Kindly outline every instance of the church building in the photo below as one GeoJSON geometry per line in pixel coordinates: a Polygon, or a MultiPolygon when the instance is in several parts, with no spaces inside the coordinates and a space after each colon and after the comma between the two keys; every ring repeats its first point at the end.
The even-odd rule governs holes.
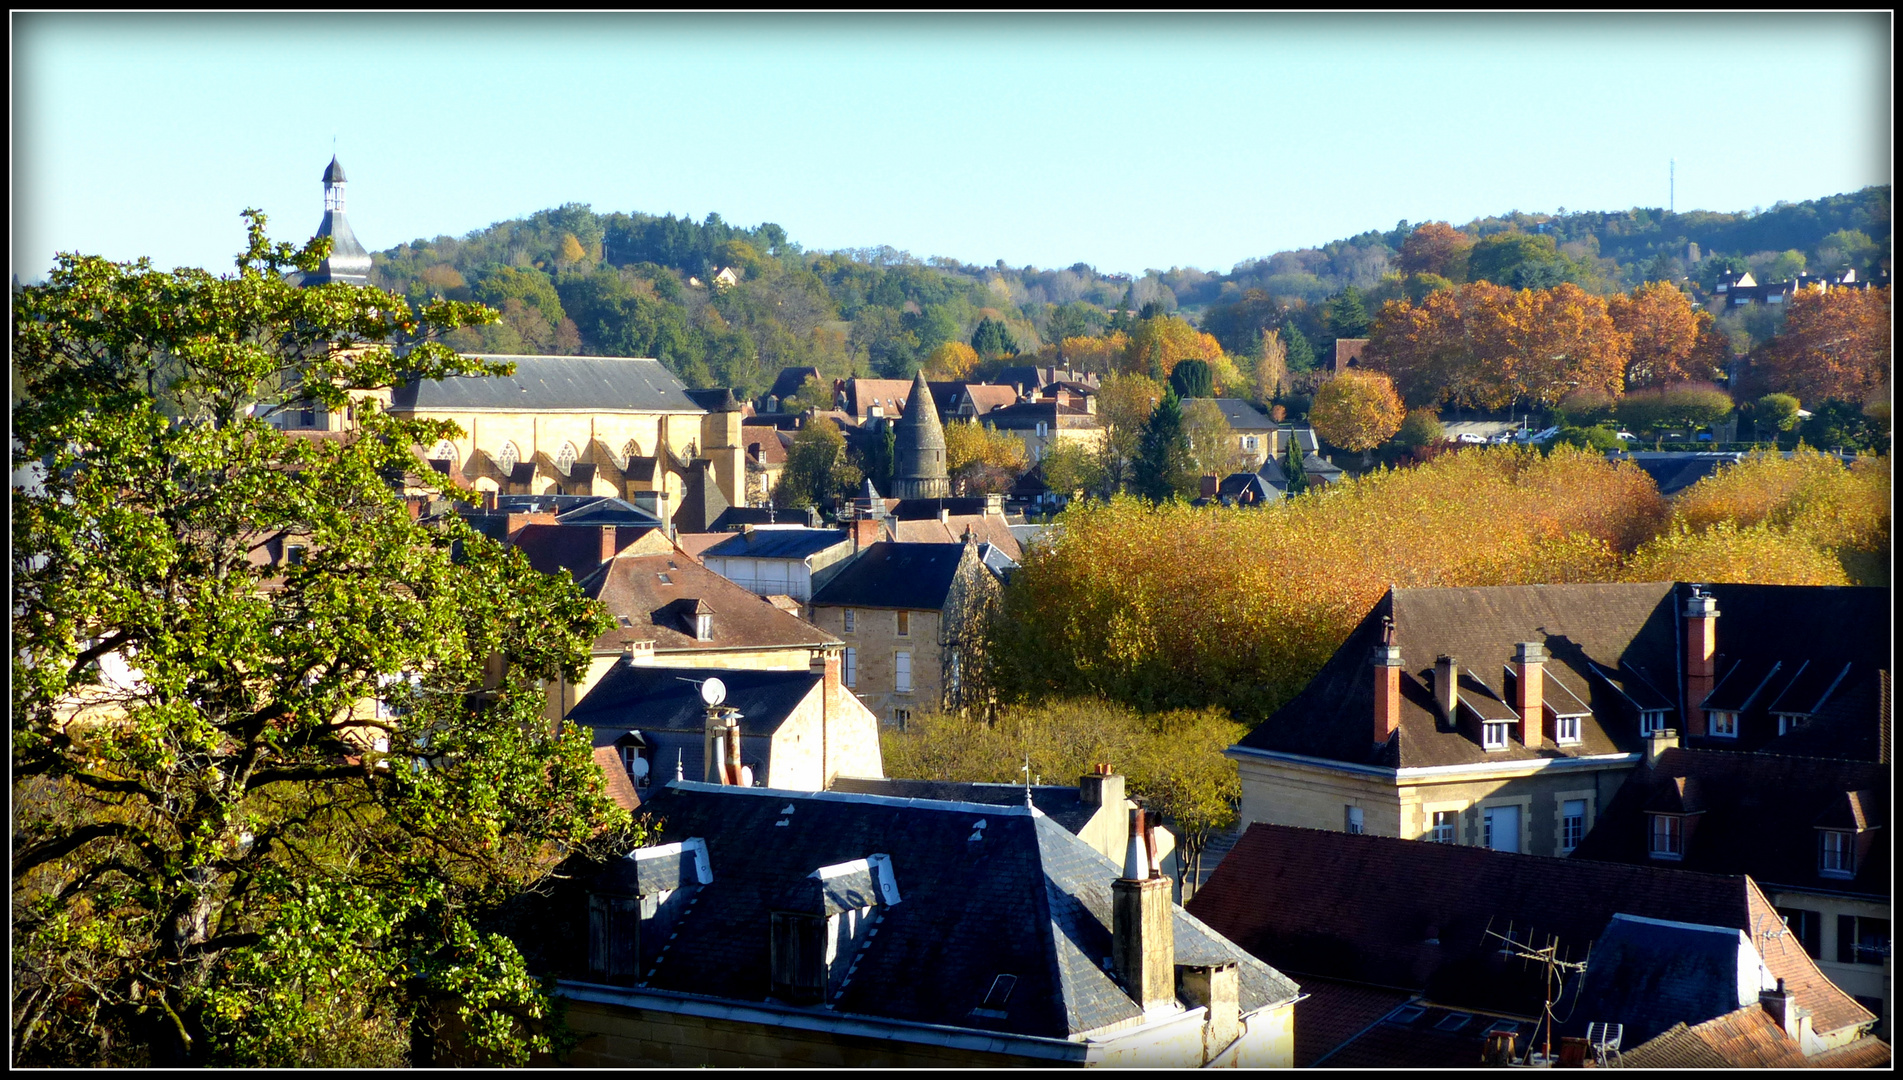
{"type": "MultiPolygon", "coordinates": [[[[726,389],[690,390],[657,359],[583,356],[480,356],[476,359],[514,363],[514,375],[413,381],[380,395],[384,408],[410,418],[454,421],[464,434],[420,450],[445,474],[459,475],[478,491],[502,494],[613,496],[645,507],[680,531],[703,532],[728,506],[745,505],[745,465],[741,436],[741,406],[726,389]]],[[[373,258],[353,234],[345,213],[345,172],[335,156],[323,173],[325,211],[317,235],[333,237],[333,250],[316,272],[293,276],[302,287],[334,283],[369,286],[373,258]]],[[[289,430],[347,431],[354,427],[354,410],[338,417],[311,403],[278,411],[274,422],[289,430]]],[[[943,436],[933,416],[932,421],[942,478],[943,436]]]]}

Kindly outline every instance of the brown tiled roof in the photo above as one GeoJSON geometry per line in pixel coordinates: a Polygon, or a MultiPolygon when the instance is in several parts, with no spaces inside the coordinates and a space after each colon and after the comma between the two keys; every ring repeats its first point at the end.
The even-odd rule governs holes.
{"type": "Polygon", "coordinates": [[[1760,1005],[1752,1004],[1692,1027],[1681,1022],[1649,1041],[1622,1053],[1621,1064],[1628,1068],[1789,1068],[1812,1067],[1855,1068],[1887,1067],[1892,1057],[1888,1044],[1873,1037],[1857,1039],[1844,1046],[1806,1058],[1799,1046],[1760,1005]]]}
{"type": "Polygon", "coordinates": [[[593,751],[593,759],[603,773],[605,793],[624,809],[635,811],[640,805],[640,798],[621,761],[616,746],[596,746],[593,751]]]}
{"type": "Polygon", "coordinates": [[[961,408],[964,401],[968,399],[976,415],[983,416],[992,410],[1016,404],[1019,395],[1013,386],[967,383],[960,386],[961,408]]]}
{"type": "Polygon", "coordinates": [[[698,561],[704,551],[732,538],[736,534],[732,532],[682,533],[677,534],[674,539],[675,544],[688,556],[698,561]]]}
{"type": "Polygon", "coordinates": [[[617,652],[628,642],[653,641],[656,653],[811,647],[840,644],[838,639],[791,615],[677,552],[663,555],[623,555],[612,560],[579,583],[585,594],[604,603],[618,625],[594,641],[595,652],[617,652]],[[698,601],[713,612],[713,641],[698,641],[670,616],[681,609],[681,601],[698,601]]]}
{"type": "Polygon", "coordinates": [[[1015,561],[1021,561],[1021,548],[1005,520],[997,515],[974,515],[948,515],[948,520],[942,522],[936,518],[905,520],[889,517],[887,524],[896,541],[904,543],[962,543],[967,527],[974,533],[979,544],[989,543],[1015,561]]]}
{"type": "Polygon", "coordinates": [[[566,569],[577,581],[591,574],[604,562],[602,532],[608,529],[613,535],[608,548],[613,552],[619,552],[648,534],[657,531],[651,527],[625,526],[581,526],[543,523],[523,525],[511,538],[511,545],[523,551],[533,568],[544,574],[566,569]]]}
{"type": "Polygon", "coordinates": [[[1053,400],[1041,400],[1015,404],[992,410],[982,418],[984,424],[1002,430],[1032,430],[1041,422],[1055,429],[1094,429],[1101,426],[1096,415],[1081,407],[1066,407],[1053,400]]]}
{"type": "Polygon", "coordinates": [[[898,418],[905,409],[913,384],[912,379],[886,379],[854,378],[846,382],[846,411],[858,420],[866,419],[873,404],[881,406],[888,418],[898,418]]]}
{"type": "Polygon", "coordinates": [[[1302,980],[1301,987],[1305,997],[1295,1006],[1295,1067],[1305,1068],[1314,1064],[1317,1059],[1352,1039],[1414,996],[1411,992],[1339,983],[1322,979],[1302,980]]]}
{"type": "Polygon", "coordinates": [[[1677,867],[1714,873],[1746,873],[1765,885],[1888,898],[1892,844],[1889,828],[1876,827],[1853,880],[1825,878],[1818,873],[1818,826],[1836,811],[1849,828],[1849,793],[1858,793],[1858,807],[1876,826],[1886,825],[1890,767],[1874,763],[1751,753],[1676,748],[1665,751],[1654,766],[1636,768],[1609,802],[1573,858],[1649,865],[1648,812],[1676,812],[1680,781],[1692,786],[1701,815],[1677,867]]]}
{"type": "Polygon", "coordinates": [[[1590,666],[1618,669],[1622,658],[1642,658],[1662,670],[1675,671],[1675,638],[1670,583],[1547,585],[1390,590],[1308,685],[1238,745],[1387,767],[1414,767],[1639,752],[1642,748],[1636,721],[1623,700],[1590,666]],[[1473,732],[1457,729],[1440,718],[1431,687],[1435,657],[1450,654],[1477,687],[1472,700],[1502,704],[1507,698],[1504,669],[1517,642],[1543,641],[1550,656],[1545,666],[1576,693],[1585,696],[1594,714],[1581,722],[1582,743],[1565,747],[1521,745],[1516,735],[1505,750],[1485,751],[1473,732]],[[1373,742],[1374,677],[1369,658],[1390,615],[1404,663],[1399,734],[1378,752],[1373,742]]]}
{"type": "Polygon", "coordinates": [[[1479,848],[1254,823],[1186,906],[1192,914],[1271,965],[1289,973],[1420,991],[1437,1002],[1531,1016],[1543,1003],[1542,972],[1502,959],[1489,931],[1558,936],[1563,946],[1582,955],[1616,913],[1741,929],[1752,935],[1772,975],[1783,978],[1801,1006],[1811,1009],[1820,1033],[1875,1020],[1870,1013],[1830,983],[1788,934],[1771,940],[1755,937],[1762,927],[1779,923],[1769,903],[1750,878],[1644,866],[1510,854],[1479,848]]]}

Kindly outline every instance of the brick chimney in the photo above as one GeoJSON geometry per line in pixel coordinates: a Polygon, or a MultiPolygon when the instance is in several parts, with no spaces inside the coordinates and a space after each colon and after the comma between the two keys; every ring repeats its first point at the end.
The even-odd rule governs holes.
{"type": "Polygon", "coordinates": [[[1219,488],[1219,478],[1212,474],[1203,474],[1200,479],[1200,493],[1202,498],[1212,498],[1217,495],[1219,488]]]}
{"type": "Polygon", "coordinates": [[[1371,661],[1375,669],[1374,680],[1373,741],[1378,745],[1386,744],[1398,729],[1401,706],[1400,679],[1402,664],[1400,648],[1391,642],[1374,647],[1371,661]]]}
{"type": "Polygon", "coordinates": [[[879,541],[882,532],[880,519],[865,517],[856,517],[848,524],[856,553],[879,541]]]}
{"type": "Polygon", "coordinates": [[[1801,1042],[1805,1023],[1809,1018],[1808,1011],[1796,1006],[1794,995],[1786,989],[1785,980],[1779,977],[1775,990],[1760,991],[1760,1004],[1770,1018],[1780,1026],[1788,1037],[1801,1042]]]}
{"type": "Polygon", "coordinates": [[[1157,874],[1148,859],[1143,810],[1132,810],[1123,876],[1113,881],[1112,965],[1130,995],[1144,1011],[1175,1005],[1175,958],[1173,936],[1173,909],[1170,880],[1157,874]]]}
{"type": "Polygon", "coordinates": [[[1522,642],[1515,645],[1512,664],[1516,685],[1513,704],[1520,717],[1520,739],[1527,748],[1540,746],[1543,724],[1543,667],[1548,655],[1541,642],[1522,642]]]}
{"type": "Polygon", "coordinates": [[[1684,657],[1686,729],[1688,737],[1699,738],[1706,734],[1706,716],[1701,704],[1714,688],[1716,669],[1715,623],[1719,614],[1714,598],[1704,593],[1703,585],[1693,585],[1683,613],[1685,624],[1685,653],[1684,657]]]}
{"type": "Polygon", "coordinates": [[[1456,724],[1458,700],[1457,696],[1458,662],[1456,658],[1443,654],[1436,658],[1435,666],[1434,687],[1436,700],[1443,715],[1450,725],[1456,724]]]}
{"type": "Polygon", "coordinates": [[[606,562],[614,558],[619,549],[617,541],[617,527],[613,525],[604,525],[599,527],[600,537],[600,561],[606,562]]]}

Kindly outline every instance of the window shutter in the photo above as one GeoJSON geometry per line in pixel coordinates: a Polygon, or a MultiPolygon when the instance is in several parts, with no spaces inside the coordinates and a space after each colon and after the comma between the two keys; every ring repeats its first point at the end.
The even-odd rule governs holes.
{"type": "Polygon", "coordinates": [[[1837,916],[1837,960],[1841,963],[1856,963],[1857,921],[1855,915],[1841,915],[1837,916]]]}

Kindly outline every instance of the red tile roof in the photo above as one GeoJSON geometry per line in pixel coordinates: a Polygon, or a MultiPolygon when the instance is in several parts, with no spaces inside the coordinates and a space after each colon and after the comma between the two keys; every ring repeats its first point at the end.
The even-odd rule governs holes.
{"type": "Polygon", "coordinates": [[[1616,913],[1741,929],[1751,935],[1772,975],[1783,978],[1801,1006],[1811,1009],[1819,1033],[1874,1022],[1875,1017],[1828,981],[1791,935],[1764,939],[1758,931],[1780,920],[1749,877],[1503,853],[1479,848],[1253,823],[1185,908],[1204,922],[1276,968],[1293,974],[1415,990],[1441,1003],[1530,1015],[1544,1002],[1541,974],[1501,958],[1489,930],[1557,936],[1565,949],[1582,955],[1616,913]]]}
{"type": "Polygon", "coordinates": [[[1415,996],[1406,991],[1361,986],[1320,979],[1307,979],[1300,983],[1304,998],[1295,1005],[1295,1067],[1307,1068],[1317,1059],[1359,1035],[1382,1018],[1415,996]]]}
{"type": "Polygon", "coordinates": [[[628,642],[652,641],[657,654],[810,647],[840,644],[839,639],[783,611],[677,551],[664,554],[618,556],[580,582],[583,593],[604,603],[618,625],[594,641],[595,652],[618,652],[628,642]],[[674,616],[689,601],[705,605],[712,611],[713,639],[699,642],[674,616]]]}
{"type": "Polygon", "coordinates": [[[593,755],[594,761],[603,772],[605,793],[619,805],[630,811],[636,810],[640,805],[641,800],[621,761],[616,747],[609,745],[594,748],[593,755]]]}
{"type": "Polygon", "coordinates": [[[1892,1056],[1888,1044],[1874,1037],[1861,1038],[1833,1050],[1806,1057],[1799,1046],[1761,1006],[1753,1004],[1692,1027],[1681,1022],[1639,1047],[1623,1052],[1620,1063],[1626,1068],[1789,1068],[1806,1067],[1861,1068],[1888,1067],[1892,1056]]]}

